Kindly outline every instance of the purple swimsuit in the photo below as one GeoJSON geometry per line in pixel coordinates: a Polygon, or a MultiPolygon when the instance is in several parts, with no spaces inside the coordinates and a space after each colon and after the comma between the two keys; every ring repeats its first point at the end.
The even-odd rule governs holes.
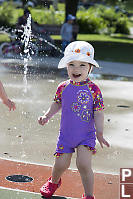
{"type": "Polygon", "coordinates": [[[88,79],[82,82],[74,82],[71,80],[66,81],[62,83],[58,86],[54,101],[57,103],[61,103],[62,105],[62,110],[60,128],[60,132],[58,138],[57,146],[56,151],[57,158],[60,154],[65,153],[72,153],[76,151],[74,149],[80,145],[84,145],[84,146],[88,147],[88,149],[94,152],[95,152],[96,138],[95,131],[94,115],[94,111],[102,110],[104,108],[102,95],[99,88],[92,82],[88,79]]]}

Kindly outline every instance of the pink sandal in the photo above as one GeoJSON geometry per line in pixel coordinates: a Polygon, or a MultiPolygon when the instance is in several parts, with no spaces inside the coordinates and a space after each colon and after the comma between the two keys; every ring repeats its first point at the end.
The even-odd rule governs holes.
{"type": "Polygon", "coordinates": [[[83,194],[82,197],[82,199],[95,199],[95,197],[93,196],[85,196],[85,194],[83,194]]]}
{"type": "Polygon", "coordinates": [[[52,183],[52,177],[50,177],[46,183],[40,188],[40,191],[42,195],[43,196],[47,198],[50,198],[54,193],[57,189],[58,188],[60,187],[61,183],[61,178],[58,183],[59,184],[52,183]]]}

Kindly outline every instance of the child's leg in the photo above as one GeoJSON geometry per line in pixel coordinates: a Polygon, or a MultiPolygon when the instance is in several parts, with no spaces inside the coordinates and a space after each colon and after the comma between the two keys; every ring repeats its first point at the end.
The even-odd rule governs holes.
{"type": "Polygon", "coordinates": [[[54,166],[52,172],[52,182],[56,184],[58,183],[60,178],[63,173],[70,165],[72,154],[73,153],[65,153],[61,155],[59,156],[61,157],[56,157],[54,166]]]}
{"type": "Polygon", "coordinates": [[[91,166],[92,152],[87,149],[88,148],[82,145],[80,145],[79,147],[78,145],[77,152],[77,157],[76,161],[77,167],[80,173],[82,181],[84,188],[86,197],[87,196],[93,196],[93,191],[94,177],[93,172],[91,166]]]}
{"type": "Polygon", "coordinates": [[[69,167],[71,161],[72,153],[65,153],[63,154],[58,157],[57,156],[55,162],[52,172],[52,178],[50,177],[47,181],[40,189],[41,194],[46,198],[50,198],[55,192],[59,187],[61,184],[61,176],[65,170],[69,167]]]}

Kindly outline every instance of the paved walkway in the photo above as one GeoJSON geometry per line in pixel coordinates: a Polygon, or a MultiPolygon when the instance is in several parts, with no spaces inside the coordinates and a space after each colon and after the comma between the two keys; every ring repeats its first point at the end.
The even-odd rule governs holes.
{"type": "Polygon", "coordinates": [[[133,77],[133,64],[122,63],[116,62],[99,61],[98,61],[99,64],[101,68],[99,69],[94,70],[94,72],[100,74],[115,75],[127,77],[133,77]]]}

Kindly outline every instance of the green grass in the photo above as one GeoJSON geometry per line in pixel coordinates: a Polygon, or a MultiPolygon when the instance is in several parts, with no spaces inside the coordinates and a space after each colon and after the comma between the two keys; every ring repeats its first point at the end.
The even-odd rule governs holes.
{"type": "MultiPolygon", "coordinates": [[[[133,44],[133,39],[131,38],[126,37],[128,36],[118,34],[116,35],[108,36],[110,35],[105,35],[89,34],[78,34],[77,40],[92,41],[106,42],[121,43],[133,44]]],[[[8,34],[0,34],[0,43],[3,42],[11,40],[9,39],[8,34]]],[[[55,40],[61,40],[61,36],[59,35],[52,35],[51,37],[55,40]]]]}
{"type": "Polygon", "coordinates": [[[84,35],[79,34],[77,38],[79,40],[95,41],[111,42],[124,43],[132,43],[133,45],[133,39],[130,38],[125,35],[117,34],[111,35],[113,36],[105,35],[88,35],[82,34],[84,35]]]}
{"type": "MultiPolygon", "coordinates": [[[[93,41],[109,42],[125,43],[133,44],[133,39],[126,36],[127,35],[116,34],[111,36],[107,35],[90,34],[89,34],[78,34],[77,40],[93,41]]],[[[52,35],[52,38],[56,40],[60,40],[61,38],[61,36],[59,35],[52,35]]]]}
{"type": "Polygon", "coordinates": [[[8,36],[8,34],[0,34],[0,43],[5,42],[9,42],[10,40],[8,36]]]}

